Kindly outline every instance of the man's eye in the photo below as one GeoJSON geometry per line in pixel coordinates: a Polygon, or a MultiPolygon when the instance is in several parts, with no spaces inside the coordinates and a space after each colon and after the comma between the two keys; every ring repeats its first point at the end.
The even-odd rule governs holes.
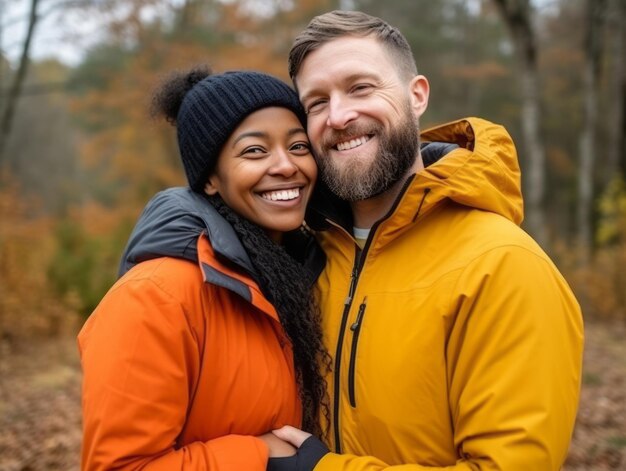
{"type": "Polygon", "coordinates": [[[355,93],[366,92],[372,89],[372,85],[368,84],[358,84],[354,86],[351,91],[355,93]]]}
{"type": "Polygon", "coordinates": [[[327,102],[328,101],[324,99],[320,99],[314,101],[310,103],[306,109],[306,114],[316,113],[322,110],[325,106],[327,102]]]}

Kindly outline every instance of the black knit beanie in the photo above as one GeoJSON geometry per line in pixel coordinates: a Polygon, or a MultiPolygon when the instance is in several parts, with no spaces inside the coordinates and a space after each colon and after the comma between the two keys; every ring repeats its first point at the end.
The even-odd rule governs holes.
{"type": "Polygon", "coordinates": [[[208,177],[215,167],[221,149],[237,126],[250,114],[262,108],[273,106],[283,107],[293,111],[306,129],[306,117],[297,95],[286,83],[272,76],[262,73],[250,71],[233,71],[209,76],[196,84],[186,94],[182,102],[176,121],[179,148],[182,160],[190,187],[197,192],[203,192],[208,177]]]}

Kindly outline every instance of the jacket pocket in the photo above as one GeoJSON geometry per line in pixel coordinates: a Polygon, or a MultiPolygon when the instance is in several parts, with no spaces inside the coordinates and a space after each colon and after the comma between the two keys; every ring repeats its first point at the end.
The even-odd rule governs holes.
{"type": "Polygon", "coordinates": [[[348,375],[349,397],[350,405],[354,408],[356,407],[355,386],[356,360],[357,348],[359,336],[362,325],[365,312],[366,309],[367,297],[365,297],[359,307],[356,320],[350,327],[353,334],[348,375]]]}

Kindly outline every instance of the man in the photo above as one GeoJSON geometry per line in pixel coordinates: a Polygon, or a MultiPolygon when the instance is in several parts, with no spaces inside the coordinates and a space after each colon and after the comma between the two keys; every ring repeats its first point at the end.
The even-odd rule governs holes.
{"type": "MultiPolygon", "coordinates": [[[[452,143],[419,145],[418,121],[428,104],[429,88],[426,78],[417,72],[410,48],[400,32],[381,20],[362,13],[335,11],[316,17],[296,39],[290,54],[289,71],[308,115],[308,130],[327,192],[323,188],[310,223],[323,224],[318,237],[329,258],[319,282],[326,345],[333,358],[333,371],[328,377],[331,414],[329,429],[329,454],[321,452],[315,470],[441,469],[476,470],[558,470],[565,460],[577,410],[581,374],[583,331],[580,309],[566,282],[540,247],[520,228],[522,209],[518,164],[513,143],[502,127],[471,117],[421,133],[422,141],[452,143]]],[[[274,433],[298,447],[309,435],[290,427],[274,433]]]]}

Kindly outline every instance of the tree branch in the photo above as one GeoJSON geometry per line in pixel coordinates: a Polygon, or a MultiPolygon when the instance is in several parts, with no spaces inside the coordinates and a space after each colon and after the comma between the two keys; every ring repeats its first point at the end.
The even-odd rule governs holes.
{"type": "Polygon", "coordinates": [[[0,169],[5,165],[5,159],[4,154],[6,147],[6,143],[10,134],[15,110],[27,72],[30,61],[29,54],[32,41],[34,35],[35,27],[39,19],[37,11],[38,5],[40,0],[31,0],[28,28],[22,51],[18,69],[16,73],[9,93],[8,100],[0,121],[0,169]]]}

